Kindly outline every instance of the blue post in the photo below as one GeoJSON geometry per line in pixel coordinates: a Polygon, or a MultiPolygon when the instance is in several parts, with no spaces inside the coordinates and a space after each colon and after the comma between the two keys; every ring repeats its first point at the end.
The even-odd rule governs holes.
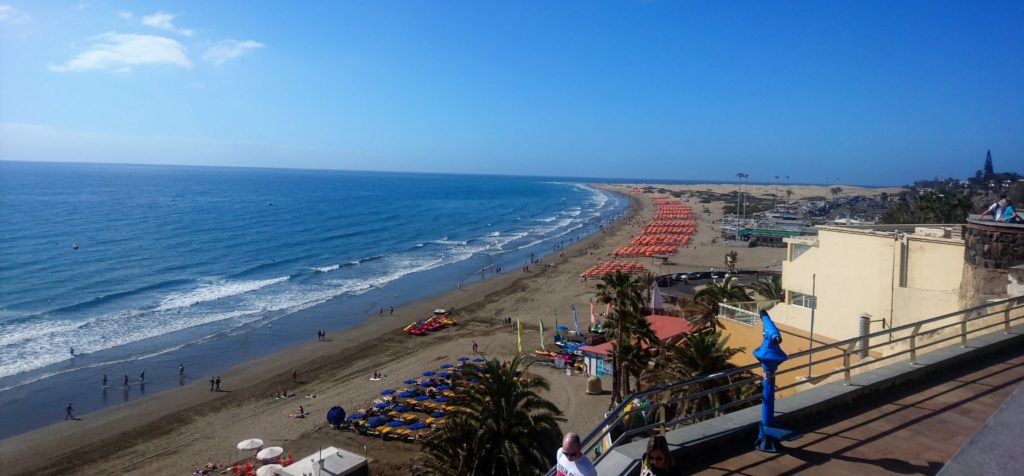
{"type": "Polygon", "coordinates": [[[775,373],[781,363],[789,358],[780,347],[782,339],[779,331],[766,311],[761,310],[759,314],[763,324],[763,340],[761,346],[752,353],[761,362],[764,375],[762,386],[763,395],[762,402],[762,419],[756,444],[756,450],[773,453],[778,453],[782,447],[780,441],[791,441],[803,436],[792,431],[774,426],[775,373]]]}

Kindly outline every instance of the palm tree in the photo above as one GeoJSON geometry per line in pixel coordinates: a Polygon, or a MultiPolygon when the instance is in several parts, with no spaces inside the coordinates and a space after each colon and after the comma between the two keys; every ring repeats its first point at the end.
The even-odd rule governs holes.
{"type": "Polygon", "coordinates": [[[656,283],[657,276],[649,270],[645,270],[634,277],[645,292],[644,297],[645,295],[644,303],[650,303],[651,299],[651,292],[653,287],[656,283]]]}
{"type": "Polygon", "coordinates": [[[553,463],[552,458],[561,438],[559,423],[566,421],[557,407],[537,394],[534,389],[549,389],[548,383],[539,377],[527,378],[520,374],[528,368],[521,356],[516,356],[505,369],[497,360],[490,360],[477,375],[478,383],[472,384],[462,380],[456,383],[460,398],[454,402],[454,409],[449,416],[423,444],[423,448],[428,457],[426,465],[433,473],[441,475],[504,475],[537,474],[546,472],[553,463]]]}
{"type": "MultiPolygon", "coordinates": [[[[681,380],[728,370],[737,367],[728,360],[737,354],[744,352],[745,348],[733,348],[728,346],[729,336],[723,336],[719,330],[689,334],[679,345],[674,348],[672,367],[675,378],[681,380]]],[[[694,414],[746,396],[747,389],[740,391],[723,391],[711,393],[686,402],[683,408],[684,414],[694,414]]],[[[687,389],[687,393],[697,393],[727,384],[731,380],[723,378],[700,383],[694,388],[687,389]]]]}
{"type": "Polygon", "coordinates": [[[837,201],[838,195],[842,193],[843,189],[840,187],[836,186],[831,188],[830,191],[833,197],[833,201],[837,201]]]}
{"type": "Polygon", "coordinates": [[[625,343],[629,342],[633,336],[633,332],[643,328],[647,323],[641,314],[643,307],[642,293],[643,289],[638,280],[629,274],[619,271],[602,276],[602,282],[597,284],[597,298],[600,303],[611,304],[612,310],[611,315],[606,318],[607,338],[613,342],[613,366],[612,371],[613,375],[612,392],[610,408],[621,401],[622,397],[624,371],[622,351],[625,343]]]}
{"type": "Polygon", "coordinates": [[[703,306],[705,312],[688,317],[691,323],[702,328],[711,328],[718,325],[717,317],[718,305],[724,302],[741,302],[750,300],[743,286],[733,284],[734,280],[731,276],[725,278],[722,283],[712,283],[695,293],[693,303],[703,306]]]}
{"type": "Polygon", "coordinates": [[[771,276],[767,281],[761,280],[756,281],[748,286],[748,288],[767,299],[778,301],[782,300],[783,292],[781,285],[781,278],[777,276],[771,276]]]}

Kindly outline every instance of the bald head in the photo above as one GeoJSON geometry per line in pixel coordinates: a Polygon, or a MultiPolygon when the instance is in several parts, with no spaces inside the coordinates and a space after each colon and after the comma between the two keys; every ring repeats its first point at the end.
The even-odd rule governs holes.
{"type": "Polygon", "coordinates": [[[578,452],[580,448],[581,444],[579,435],[573,432],[569,432],[564,435],[562,442],[562,447],[563,451],[567,454],[574,454],[578,452]]]}

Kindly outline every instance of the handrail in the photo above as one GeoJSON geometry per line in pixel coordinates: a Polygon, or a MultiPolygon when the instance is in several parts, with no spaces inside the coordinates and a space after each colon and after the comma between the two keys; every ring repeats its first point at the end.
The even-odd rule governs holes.
{"type": "MultiPolygon", "coordinates": [[[[958,339],[961,346],[966,346],[967,335],[1002,325],[1004,332],[1009,332],[1011,323],[1024,318],[1024,314],[1011,319],[1011,311],[1024,308],[1024,297],[1012,297],[937,316],[923,320],[820,346],[790,355],[788,361],[805,363],[779,370],[776,375],[805,370],[816,363],[812,360],[806,362],[809,355],[830,351],[841,351],[843,355],[831,355],[817,361],[818,364],[840,358],[844,359],[842,368],[816,377],[824,378],[843,373],[844,385],[852,384],[852,370],[909,353],[909,360],[912,365],[917,365],[917,354],[921,349],[958,339]],[[899,351],[865,362],[852,363],[851,357],[857,353],[856,345],[884,335],[890,338],[879,344],[863,346],[865,351],[909,340],[909,349],[899,351]],[[924,334],[930,334],[959,326],[956,334],[922,344],[917,341],[924,334]],[[1003,321],[973,329],[968,329],[968,323],[999,314],[1003,315],[1003,321]],[[954,322],[922,331],[927,325],[956,317],[960,318],[954,322]],[[908,335],[895,338],[891,336],[910,330],[908,335]]],[[[656,411],[670,404],[691,400],[719,392],[760,379],[760,377],[739,379],[735,382],[730,381],[732,376],[752,373],[760,368],[760,364],[752,364],[732,369],[655,386],[633,393],[625,398],[608,413],[601,422],[581,440],[582,449],[585,454],[592,452],[596,446],[628,417],[641,413],[656,411]],[[669,398],[664,401],[653,401],[646,408],[624,410],[631,401],[669,392],[669,398]],[[730,383],[672,397],[671,392],[709,382],[724,380],[730,383]]],[[[670,426],[691,423],[705,416],[720,413],[729,408],[756,401],[761,395],[756,395],[701,411],[697,414],[680,416],[670,422],[650,424],[625,431],[612,442],[611,449],[633,436],[652,430],[662,425],[670,426]]],[[[808,382],[799,382],[778,388],[784,390],[803,385],[808,382]]],[[[608,451],[606,450],[594,460],[599,461],[608,451]]],[[[555,473],[553,467],[549,474],[555,473]]]]}

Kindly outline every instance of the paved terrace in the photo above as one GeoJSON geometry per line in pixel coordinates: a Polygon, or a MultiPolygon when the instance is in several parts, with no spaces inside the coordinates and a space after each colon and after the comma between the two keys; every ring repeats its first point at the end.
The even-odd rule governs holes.
{"type": "Polygon", "coordinates": [[[1024,347],[1018,344],[1007,349],[950,367],[939,374],[920,381],[904,383],[857,402],[854,406],[842,407],[789,426],[805,434],[800,440],[784,443],[786,451],[777,455],[753,451],[753,441],[736,441],[704,450],[697,456],[683,456],[682,467],[685,474],[712,475],[783,475],[806,474],[849,475],[893,474],[935,474],[943,469],[943,475],[978,474],[1024,474],[1024,467],[1017,466],[1024,452],[1024,429],[1017,425],[1007,428],[1009,422],[995,421],[1013,417],[1024,404],[1024,347]],[[1005,404],[1000,416],[992,417],[1005,404]]]}

